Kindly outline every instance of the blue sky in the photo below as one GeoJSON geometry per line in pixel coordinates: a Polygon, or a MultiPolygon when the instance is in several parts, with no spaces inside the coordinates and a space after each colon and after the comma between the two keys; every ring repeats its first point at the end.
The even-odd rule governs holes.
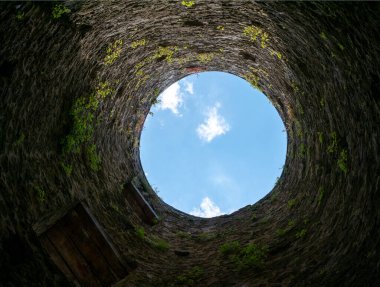
{"type": "Polygon", "coordinates": [[[159,95],[160,102],[151,109],[153,116],[148,116],[142,132],[140,144],[140,157],[145,174],[152,187],[158,189],[158,194],[165,202],[182,211],[201,217],[212,217],[233,212],[246,205],[255,203],[272,190],[277,178],[281,175],[286,155],[286,132],[281,118],[267,97],[244,80],[236,76],[220,72],[205,72],[189,76],[173,84],[159,95]]]}

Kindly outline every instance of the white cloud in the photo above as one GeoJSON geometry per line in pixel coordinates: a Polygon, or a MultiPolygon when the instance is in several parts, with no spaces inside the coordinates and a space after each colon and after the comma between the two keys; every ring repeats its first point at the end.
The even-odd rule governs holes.
{"type": "Polygon", "coordinates": [[[195,208],[189,213],[192,215],[200,217],[209,218],[221,215],[223,214],[220,209],[209,197],[204,197],[200,205],[200,208],[195,208]]]}
{"type": "Polygon", "coordinates": [[[185,89],[185,91],[192,95],[194,94],[193,83],[194,82],[184,81],[185,89]]]}
{"type": "Polygon", "coordinates": [[[176,82],[167,88],[160,96],[160,103],[158,107],[159,109],[163,110],[167,109],[171,110],[174,114],[179,114],[178,108],[182,105],[183,100],[182,95],[180,88],[180,85],[176,82]]]}
{"type": "Polygon", "coordinates": [[[222,116],[218,114],[218,109],[220,108],[220,104],[218,102],[216,105],[209,109],[207,113],[207,117],[203,123],[199,125],[196,131],[200,139],[205,141],[208,142],[212,141],[215,137],[222,135],[226,133],[230,130],[230,126],[222,116]]]}

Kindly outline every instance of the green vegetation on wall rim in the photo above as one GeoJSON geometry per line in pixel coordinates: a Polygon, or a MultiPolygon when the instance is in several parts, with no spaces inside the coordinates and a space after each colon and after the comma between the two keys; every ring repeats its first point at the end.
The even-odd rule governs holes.
{"type": "MultiPolygon", "coordinates": [[[[90,167],[94,171],[99,170],[101,161],[96,149],[96,145],[93,143],[95,127],[97,122],[95,115],[102,101],[114,91],[109,82],[100,82],[93,93],[88,96],[82,96],[75,100],[70,113],[72,117],[73,123],[71,131],[65,138],[63,142],[63,151],[65,155],[74,154],[79,154],[83,148],[90,167]]],[[[66,173],[71,173],[71,166],[66,164],[62,164],[66,173]]]]}
{"type": "Polygon", "coordinates": [[[237,241],[233,241],[224,244],[219,248],[220,252],[224,257],[228,258],[234,266],[234,269],[238,272],[255,268],[259,269],[264,267],[265,260],[268,251],[267,247],[258,245],[254,243],[250,243],[243,247],[237,241]]]}

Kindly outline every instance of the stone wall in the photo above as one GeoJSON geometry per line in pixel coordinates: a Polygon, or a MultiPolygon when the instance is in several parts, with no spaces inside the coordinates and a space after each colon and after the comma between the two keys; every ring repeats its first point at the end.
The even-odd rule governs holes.
{"type": "Polygon", "coordinates": [[[1,265],[0,286],[62,286],[70,284],[51,262],[32,230],[33,224],[60,208],[79,198],[88,204],[125,259],[137,261],[137,269],[116,286],[373,286],[380,284],[379,183],[379,52],[380,46],[378,35],[380,5],[376,3],[270,2],[207,0],[188,1],[159,0],[155,1],[68,1],[59,8],[63,15],[53,18],[54,3],[1,2],[0,51],[0,239],[1,265]],[[180,212],[167,205],[145,184],[145,195],[162,219],[153,227],[144,224],[123,196],[123,184],[135,178],[143,187],[145,180],[139,158],[139,137],[146,116],[160,91],[195,70],[228,72],[246,79],[265,93],[281,115],[288,133],[287,158],[283,173],[276,186],[265,198],[230,215],[209,219],[201,219],[180,212]],[[239,262],[221,252],[222,244],[238,241],[243,248],[252,242],[266,248],[262,266],[237,266],[239,262]]]}

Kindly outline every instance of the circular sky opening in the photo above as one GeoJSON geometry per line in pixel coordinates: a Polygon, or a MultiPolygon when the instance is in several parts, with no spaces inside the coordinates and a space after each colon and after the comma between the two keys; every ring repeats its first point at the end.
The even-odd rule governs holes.
{"type": "Polygon", "coordinates": [[[151,108],[151,112],[145,122],[140,141],[140,158],[146,177],[153,188],[164,201],[179,210],[200,217],[212,217],[231,213],[247,205],[255,203],[271,191],[282,172],[286,157],[287,137],[284,125],[277,111],[266,96],[243,79],[228,73],[218,72],[205,72],[188,76],[173,84],[160,94],[156,105],[151,108]]]}

